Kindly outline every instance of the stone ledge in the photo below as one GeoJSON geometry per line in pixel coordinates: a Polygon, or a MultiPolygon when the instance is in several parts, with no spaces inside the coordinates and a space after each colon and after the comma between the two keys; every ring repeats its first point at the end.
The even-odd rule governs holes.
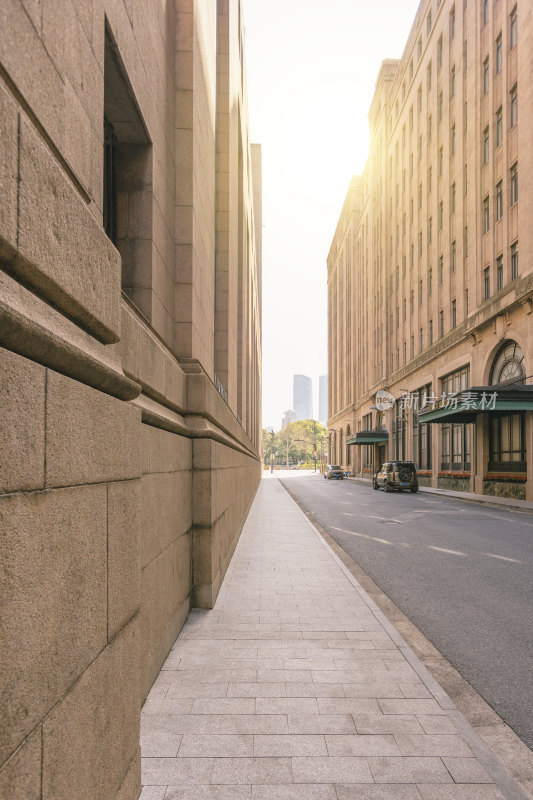
{"type": "Polygon", "coordinates": [[[0,345],[20,355],[96,389],[122,400],[130,400],[138,396],[141,390],[139,385],[124,375],[118,361],[107,347],[97,342],[73,323],[6,274],[0,271],[0,345]]]}

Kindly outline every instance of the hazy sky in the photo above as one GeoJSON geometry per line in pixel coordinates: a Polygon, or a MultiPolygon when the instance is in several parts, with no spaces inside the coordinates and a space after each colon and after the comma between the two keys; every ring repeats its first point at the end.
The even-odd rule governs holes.
{"type": "Polygon", "coordinates": [[[314,389],[314,415],[318,416],[318,376],[327,372],[327,292],[326,259],[351,176],[362,172],[368,151],[368,112],[380,64],[385,58],[400,58],[420,0],[243,0],[251,138],[262,145],[263,169],[263,427],[280,427],[282,413],[292,406],[292,374],[300,373],[312,377],[314,389]]]}

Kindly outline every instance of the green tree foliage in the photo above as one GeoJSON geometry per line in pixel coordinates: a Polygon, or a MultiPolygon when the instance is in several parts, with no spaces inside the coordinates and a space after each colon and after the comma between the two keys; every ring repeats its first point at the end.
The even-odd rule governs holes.
{"type": "Polygon", "coordinates": [[[313,461],[315,450],[320,457],[320,438],[327,435],[327,429],[317,421],[313,420],[291,422],[282,430],[273,434],[268,430],[263,428],[263,451],[265,464],[269,464],[272,450],[274,451],[276,464],[292,465],[302,462],[308,463],[313,461]]]}

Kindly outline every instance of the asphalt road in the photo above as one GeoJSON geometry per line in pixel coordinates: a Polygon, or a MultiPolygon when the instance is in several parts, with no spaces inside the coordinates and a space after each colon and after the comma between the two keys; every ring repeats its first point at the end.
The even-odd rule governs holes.
{"type": "Polygon", "coordinates": [[[289,479],[287,487],[339,544],[437,648],[529,747],[533,750],[533,514],[506,510],[425,493],[385,493],[352,481],[326,481],[320,475],[289,479]]]}

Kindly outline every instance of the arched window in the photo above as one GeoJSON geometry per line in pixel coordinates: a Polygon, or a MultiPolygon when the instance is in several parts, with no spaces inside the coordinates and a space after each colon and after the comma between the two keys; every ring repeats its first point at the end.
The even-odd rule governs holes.
{"type": "Polygon", "coordinates": [[[524,382],[526,375],[524,361],[524,355],[520,347],[515,341],[511,340],[506,342],[498,352],[494,360],[491,370],[489,381],[490,385],[499,385],[507,383],[515,383],[518,385],[524,382]]]}

